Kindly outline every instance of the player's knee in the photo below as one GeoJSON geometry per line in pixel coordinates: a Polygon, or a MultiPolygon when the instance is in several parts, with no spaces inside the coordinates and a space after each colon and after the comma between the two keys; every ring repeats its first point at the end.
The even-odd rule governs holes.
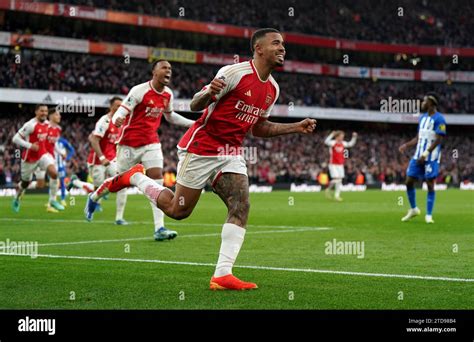
{"type": "Polygon", "coordinates": [[[168,216],[169,216],[174,219],[178,220],[182,220],[188,217],[189,217],[192,212],[192,209],[181,205],[175,205],[169,213],[168,211],[168,216]]]}

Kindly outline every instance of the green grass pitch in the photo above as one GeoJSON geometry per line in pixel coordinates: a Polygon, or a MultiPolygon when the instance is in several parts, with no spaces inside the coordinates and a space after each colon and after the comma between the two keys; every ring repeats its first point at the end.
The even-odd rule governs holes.
{"type": "Polygon", "coordinates": [[[422,209],[422,215],[407,223],[399,222],[407,209],[407,201],[403,192],[383,192],[374,190],[361,193],[343,193],[344,202],[338,203],[326,199],[323,193],[302,193],[278,192],[251,195],[251,211],[246,238],[233,273],[244,280],[257,282],[259,290],[244,292],[210,291],[208,287],[220,245],[220,233],[227,211],[217,196],[211,193],[204,193],[191,217],[183,221],[164,220],[169,228],[176,229],[180,235],[175,241],[155,242],[152,238],[152,212],[144,196],[129,196],[125,217],[132,225],[119,227],[113,224],[115,205],[113,196],[103,203],[104,211],[95,215],[94,222],[88,223],[83,220],[84,197],[75,197],[75,205],[58,214],[45,213],[46,195],[28,195],[24,197],[20,214],[14,214],[10,209],[11,198],[0,198],[0,241],[38,241],[38,258],[0,255],[0,308],[5,309],[314,309],[474,309],[474,192],[451,190],[438,192],[434,212],[435,225],[429,225],[424,222],[426,191],[417,191],[418,206],[422,209]],[[326,242],[364,242],[364,257],[326,254],[326,242]]]}

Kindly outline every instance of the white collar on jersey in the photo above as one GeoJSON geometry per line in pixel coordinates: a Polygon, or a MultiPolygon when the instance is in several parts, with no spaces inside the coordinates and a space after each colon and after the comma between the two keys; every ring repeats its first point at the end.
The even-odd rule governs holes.
{"type": "Polygon", "coordinates": [[[259,74],[258,71],[253,62],[253,58],[252,60],[251,58],[250,63],[259,80],[263,83],[264,83],[268,82],[271,76],[271,73],[269,76],[267,79],[268,80],[262,80],[262,79],[259,74]]]}
{"type": "Polygon", "coordinates": [[[151,79],[149,82],[150,87],[156,92],[156,93],[161,95],[162,94],[165,92],[165,87],[164,87],[162,92],[157,91],[153,86],[152,83],[151,79]]]}

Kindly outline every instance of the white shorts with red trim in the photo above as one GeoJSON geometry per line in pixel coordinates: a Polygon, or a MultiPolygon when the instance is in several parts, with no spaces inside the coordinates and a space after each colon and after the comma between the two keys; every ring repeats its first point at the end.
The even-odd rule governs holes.
{"type": "Polygon", "coordinates": [[[108,166],[100,165],[88,165],[89,173],[91,176],[93,180],[93,184],[96,188],[100,186],[105,180],[107,178],[114,176],[118,173],[117,170],[117,164],[115,160],[112,160],[108,166]]]}
{"type": "Polygon", "coordinates": [[[122,145],[117,145],[117,170],[119,173],[125,171],[129,169],[133,166],[139,163],[143,164],[145,169],[156,168],[163,168],[163,155],[161,147],[161,143],[155,143],[137,147],[133,147],[122,145]]]}
{"type": "Polygon", "coordinates": [[[176,181],[183,186],[194,189],[203,189],[209,180],[213,186],[222,173],[232,173],[241,174],[247,176],[247,169],[245,159],[241,156],[202,156],[187,152],[183,150],[178,150],[178,156],[179,160],[177,168],[177,176],[176,181]]]}
{"type": "Polygon", "coordinates": [[[48,166],[52,164],[55,165],[55,161],[53,155],[52,157],[50,153],[46,153],[41,156],[39,160],[34,162],[29,162],[21,161],[21,181],[31,181],[33,177],[33,173],[35,173],[37,179],[45,179],[45,171],[47,170],[48,166]]]}
{"type": "Polygon", "coordinates": [[[329,164],[329,172],[332,179],[343,179],[345,175],[344,169],[344,165],[338,164],[329,164]]]}

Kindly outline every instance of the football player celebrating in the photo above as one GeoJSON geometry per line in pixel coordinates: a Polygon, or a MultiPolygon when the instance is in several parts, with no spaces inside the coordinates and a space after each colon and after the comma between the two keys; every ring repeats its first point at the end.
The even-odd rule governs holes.
{"type": "Polygon", "coordinates": [[[345,157],[344,153],[346,148],[350,148],[354,146],[357,140],[357,133],[353,131],[352,138],[349,142],[344,141],[344,131],[334,131],[325,139],[325,143],[329,148],[330,158],[329,165],[329,169],[331,180],[326,191],[326,195],[330,197],[329,193],[332,187],[335,187],[335,194],[334,199],[337,201],[342,201],[342,198],[340,196],[342,181],[345,175],[344,169],[345,157]]]}
{"type": "MultiPolygon", "coordinates": [[[[157,131],[160,125],[162,115],[170,123],[182,126],[189,127],[193,125],[194,121],[183,117],[173,111],[173,94],[168,85],[171,79],[172,71],[171,64],[165,60],[157,60],[152,65],[152,80],[133,87],[123,102],[113,116],[112,121],[117,127],[123,127],[118,139],[117,156],[118,172],[124,172],[137,163],[141,162],[146,169],[146,174],[159,188],[163,188],[163,155],[159,138],[157,131]]],[[[155,229],[154,237],[156,241],[174,239],[177,235],[176,231],[169,230],[164,227],[164,215],[161,209],[152,203],[152,207],[155,229]]],[[[121,204],[124,208],[127,199],[124,199],[121,204]]],[[[88,212],[86,217],[89,221],[92,217],[88,212]]],[[[124,188],[122,196],[126,196],[124,188]]],[[[124,209],[118,207],[117,211],[124,209]]]]}
{"type": "Polygon", "coordinates": [[[42,103],[35,106],[35,117],[24,124],[20,130],[15,134],[12,140],[15,144],[24,148],[21,163],[21,180],[17,187],[17,193],[12,203],[12,208],[14,212],[19,212],[20,208],[20,202],[30,182],[32,181],[33,173],[38,167],[42,171],[46,171],[49,177],[49,199],[48,206],[56,210],[64,210],[64,208],[60,203],[56,201],[56,194],[58,190],[58,173],[56,167],[54,158],[47,150],[46,141],[48,137],[48,133],[50,126],[47,120],[48,112],[48,107],[42,103]]]}
{"type": "Polygon", "coordinates": [[[136,165],[129,170],[107,181],[92,194],[88,212],[94,212],[94,201],[109,192],[115,192],[132,185],[137,186],[153,204],[159,207],[170,217],[177,219],[183,219],[189,216],[195,207],[207,180],[211,181],[214,192],[223,200],[228,210],[227,219],[223,226],[221,236],[222,240],[216,268],[209,287],[213,290],[241,290],[258,288],[255,283],[242,281],[232,274],[232,269],[244,240],[249,210],[249,185],[245,160],[241,153],[243,139],[249,130],[256,137],[270,137],[294,133],[307,134],[313,132],[316,126],[316,120],[308,119],[299,122],[286,124],[271,122],[267,120],[279,94],[279,87],[270,72],[284,64],[285,50],[283,38],[279,31],[270,28],[258,30],[252,34],[251,45],[253,60],[223,67],[211,82],[194,96],[190,105],[192,111],[204,110],[202,116],[184,135],[178,145],[179,160],[176,189],[175,193],[155,182],[143,174],[145,168],[141,165],[136,165]]]}

